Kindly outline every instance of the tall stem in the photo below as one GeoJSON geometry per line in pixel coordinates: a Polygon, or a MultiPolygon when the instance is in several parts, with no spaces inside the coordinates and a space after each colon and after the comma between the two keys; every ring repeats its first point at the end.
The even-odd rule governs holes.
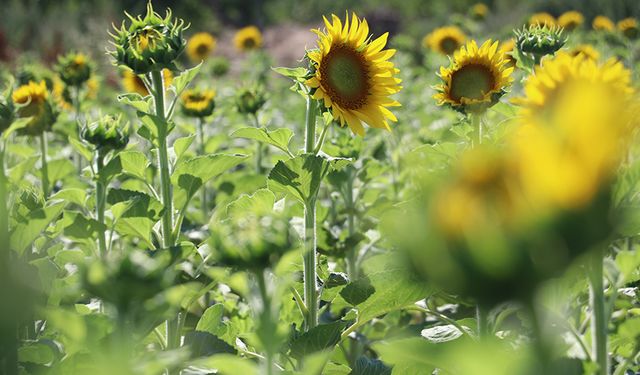
{"type": "Polygon", "coordinates": [[[488,324],[488,312],[485,307],[478,304],[476,307],[476,317],[477,323],[478,337],[482,340],[488,337],[490,330],[488,324]]]}
{"type": "MultiPolygon", "coordinates": [[[[201,189],[201,210],[204,222],[206,223],[208,214],[208,204],[207,193],[208,195],[206,183],[204,183],[201,189]]],[[[200,155],[205,155],[206,151],[205,149],[206,145],[205,141],[204,124],[204,119],[200,117],[198,120],[198,129],[200,141],[200,145],[199,150],[200,155]]]]}
{"type": "MultiPolygon", "coordinates": [[[[262,162],[263,156],[263,146],[261,142],[257,141],[256,144],[256,150],[255,161],[256,173],[258,174],[262,174],[263,172],[262,162]]],[[[260,128],[259,120],[256,113],[252,113],[251,116],[253,120],[255,128],[260,128]]]]}
{"type": "Polygon", "coordinates": [[[539,312],[537,311],[535,301],[534,303],[533,297],[528,301],[527,301],[525,306],[528,311],[531,323],[534,339],[533,345],[540,364],[540,373],[554,373],[553,370],[551,360],[551,353],[550,351],[552,343],[549,342],[540,322],[539,312]]]}
{"type": "MultiPolygon", "coordinates": [[[[318,325],[318,300],[317,277],[316,238],[316,196],[309,199],[305,204],[304,219],[304,260],[303,264],[304,282],[304,301],[308,311],[305,324],[305,330],[308,330],[318,325]]],[[[315,144],[316,110],[316,102],[309,96],[307,96],[306,111],[306,126],[305,153],[313,153],[315,144]]]]}
{"type": "Polygon", "coordinates": [[[607,335],[607,325],[604,290],[603,275],[603,253],[599,251],[592,255],[591,263],[589,272],[590,284],[590,301],[593,312],[592,327],[593,349],[593,353],[595,353],[596,360],[599,366],[598,375],[609,375],[609,365],[607,335]]]}
{"type": "MultiPolygon", "coordinates": [[[[355,177],[355,171],[350,172],[345,193],[346,193],[347,223],[349,237],[353,236],[355,232],[355,203],[353,199],[353,184],[355,177]]],[[[349,277],[352,281],[358,279],[357,258],[357,247],[355,247],[348,249],[346,261],[347,261],[347,269],[349,277]]]]}
{"type": "Polygon", "coordinates": [[[43,131],[40,135],[41,157],[42,166],[41,167],[41,178],[43,194],[45,199],[47,199],[49,195],[49,179],[47,159],[47,147],[46,132],[43,131]]]}
{"type": "Polygon", "coordinates": [[[96,181],[96,218],[99,224],[98,233],[98,239],[99,253],[101,257],[105,257],[107,253],[105,226],[105,217],[106,195],[106,187],[101,175],[101,172],[104,166],[104,154],[99,150],[96,160],[97,173],[98,177],[96,181]]]}
{"type": "Polygon", "coordinates": [[[269,341],[269,339],[273,339],[275,331],[275,326],[273,321],[271,299],[267,290],[265,278],[265,270],[256,271],[256,277],[262,301],[262,308],[260,320],[262,327],[261,328],[262,334],[266,337],[262,337],[261,340],[264,346],[265,354],[265,365],[266,369],[265,374],[270,375],[274,374],[275,357],[274,346],[269,341]]]}
{"type": "Polygon", "coordinates": [[[473,132],[474,136],[472,142],[473,142],[473,146],[476,147],[482,144],[482,140],[483,136],[482,131],[481,115],[477,113],[471,113],[470,115],[472,124],[473,132]]]}

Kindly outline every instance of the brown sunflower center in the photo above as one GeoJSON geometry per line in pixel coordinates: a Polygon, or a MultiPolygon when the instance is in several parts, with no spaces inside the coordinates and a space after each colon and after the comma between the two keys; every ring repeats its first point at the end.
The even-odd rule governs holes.
{"type": "Polygon", "coordinates": [[[207,56],[209,53],[209,46],[206,44],[202,43],[197,46],[195,50],[196,54],[201,57],[207,56]]]}
{"type": "Polygon", "coordinates": [[[255,48],[257,44],[255,39],[253,38],[245,38],[242,43],[243,47],[247,49],[250,49],[255,48]]]}
{"type": "Polygon", "coordinates": [[[451,79],[451,84],[450,95],[454,100],[458,101],[462,98],[473,99],[482,99],[486,93],[492,90],[495,85],[495,80],[492,71],[487,67],[481,64],[470,64],[461,68],[452,74],[451,79]]]}
{"type": "Polygon", "coordinates": [[[364,105],[370,90],[369,75],[369,67],[363,55],[351,47],[344,45],[333,46],[324,58],[319,68],[321,77],[321,85],[327,92],[331,100],[346,109],[358,109],[364,105]]]}
{"type": "Polygon", "coordinates": [[[453,38],[454,37],[447,36],[440,41],[440,47],[442,51],[449,55],[453,54],[460,46],[460,45],[457,39],[453,38]]]}

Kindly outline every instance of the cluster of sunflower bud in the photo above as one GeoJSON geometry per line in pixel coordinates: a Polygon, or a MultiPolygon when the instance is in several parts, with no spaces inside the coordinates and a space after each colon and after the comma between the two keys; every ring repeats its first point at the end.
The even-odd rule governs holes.
{"type": "Polygon", "coordinates": [[[117,151],[125,148],[129,141],[128,128],[128,123],[122,121],[121,115],[116,116],[106,115],[97,121],[87,125],[81,130],[81,137],[87,142],[93,145],[98,151],[105,153],[112,151],[117,151]]]}
{"type": "Polygon", "coordinates": [[[266,102],[266,97],[263,89],[257,86],[252,87],[240,89],[236,95],[236,105],[238,112],[245,114],[254,114],[258,112],[266,102]]]}
{"type": "Polygon", "coordinates": [[[93,69],[93,64],[87,56],[81,53],[71,53],[58,57],[58,62],[55,69],[62,81],[68,86],[79,87],[86,83],[90,79],[93,69]]]}
{"type": "Polygon", "coordinates": [[[199,118],[204,118],[210,116],[213,112],[215,108],[215,98],[216,92],[213,90],[207,90],[191,89],[184,92],[181,97],[181,105],[182,111],[185,116],[199,118]]]}
{"type": "Polygon", "coordinates": [[[539,64],[542,58],[547,55],[553,55],[565,45],[566,39],[563,35],[563,29],[558,27],[536,24],[525,27],[521,30],[515,30],[516,42],[516,47],[515,51],[517,55],[517,59],[523,67],[532,67],[539,64]]]}
{"type": "Polygon", "coordinates": [[[177,70],[174,63],[175,61],[185,49],[186,43],[183,37],[183,31],[188,27],[183,20],[172,18],[172,13],[168,8],[164,18],[155,12],[150,1],[147,6],[147,13],[145,18],[128,16],[131,22],[128,29],[123,22],[120,28],[114,27],[116,34],[111,34],[114,40],[115,51],[110,51],[111,56],[116,60],[117,64],[129,67],[135,74],[146,74],[152,71],[159,71],[166,68],[172,71],[177,70]]]}

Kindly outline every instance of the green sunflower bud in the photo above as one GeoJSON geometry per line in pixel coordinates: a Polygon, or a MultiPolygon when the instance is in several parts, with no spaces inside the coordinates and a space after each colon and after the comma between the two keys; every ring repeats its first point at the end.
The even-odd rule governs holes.
{"type": "Polygon", "coordinates": [[[542,58],[547,55],[552,55],[565,45],[567,39],[562,36],[563,30],[559,27],[535,24],[520,30],[515,30],[516,40],[516,48],[521,59],[526,59],[531,60],[538,65],[542,58]]]}
{"type": "Polygon", "coordinates": [[[251,88],[246,88],[239,90],[236,96],[236,106],[239,112],[245,114],[253,114],[257,113],[260,109],[266,102],[266,98],[264,92],[261,88],[257,87],[253,87],[251,88]]]}
{"type": "Polygon", "coordinates": [[[106,115],[97,121],[84,127],[81,132],[81,136],[84,140],[93,145],[99,150],[106,153],[112,150],[120,150],[125,148],[129,141],[128,130],[128,123],[123,123],[120,114],[116,117],[111,115],[106,115]]]}
{"type": "Polygon", "coordinates": [[[226,75],[229,70],[230,66],[229,60],[224,57],[217,57],[210,59],[211,72],[214,76],[219,77],[226,75]]]}
{"type": "Polygon", "coordinates": [[[81,53],[69,53],[69,54],[59,57],[58,62],[55,68],[61,80],[68,86],[81,86],[90,79],[93,69],[93,65],[87,56],[81,53]]]}
{"type": "Polygon", "coordinates": [[[110,51],[111,56],[115,59],[117,65],[127,66],[137,74],[146,74],[152,71],[158,71],[163,69],[176,70],[174,62],[185,49],[186,41],[182,35],[184,30],[188,27],[183,20],[172,18],[172,11],[168,8],[164,18],[155,13],[150,1],[147,6],[147,14],[143,19],[139,16],[135,18],[125,13],[132,23],[126,28],[124,21],[119,29],[114,26],[115,34],[111,34],[114,40],[115,51],[110,51]]]}
{"type": "Polygon", "coordinates": [[[181,97],[181,103],[182,111],[186,116],[202,118],[210,116],[213,112],[215,107],[215,98],[216,92],[213,90],[203,90],[191,89],[184,92],[181,97]]]}

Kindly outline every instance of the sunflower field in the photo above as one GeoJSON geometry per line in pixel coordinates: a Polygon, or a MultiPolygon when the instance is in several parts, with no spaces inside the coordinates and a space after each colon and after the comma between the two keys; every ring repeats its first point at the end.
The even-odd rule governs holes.
{"type": "Polygon", "coordinates": [[[0,15],[0,375],[255,375],[640,375],[640,74],[640,6],[636,0],[587,1],[343,0],[328,2],[282,0],[95,0],[3,0],[0,15]]]}

